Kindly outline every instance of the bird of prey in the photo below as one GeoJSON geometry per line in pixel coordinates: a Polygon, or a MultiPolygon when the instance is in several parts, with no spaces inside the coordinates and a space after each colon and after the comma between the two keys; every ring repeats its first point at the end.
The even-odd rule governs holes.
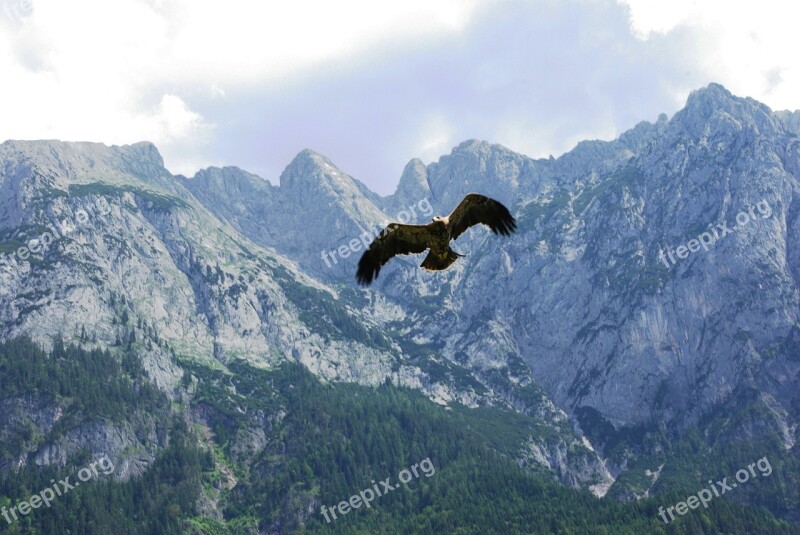
{"type": "Polygon", "coordinates": [[[487,225],[493,233],[508,236],[516,230],[516,221],[507,208],[497,201],[477,193],[471,193],[466,195],[449,216],[436,216],[427,225],[415,225],[391,223],[374,239],[359,261],[356,277],[359,284],[367,286],[377,277],[382,267],[395,255],[420,253],[430,249],[420,267],[433,271],[444,270],[454,263],[457,258],[463,255],[457,253],[450,248],[450,241],[456,239],[470,227],[479,224],[487,225]]]}

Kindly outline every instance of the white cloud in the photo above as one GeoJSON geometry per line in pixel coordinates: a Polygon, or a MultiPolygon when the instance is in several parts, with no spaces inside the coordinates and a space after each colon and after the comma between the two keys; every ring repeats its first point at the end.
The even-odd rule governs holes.
{"type": "Polygon", "coordinates": [[[80,0],[0,0],[0,140],[53,138],[122,144],[146,139],[157,143],[170,170],[190,174],[203,165],[238,164],[274,180],[292,156],[306,145],[320,151],[380,192],[390,192],[406,160],[418,156],[432,162],[462,140],[474,137],[500,143],[534,156],[558,155],[585,137],[609,139],[643,119],[654,120],[660,112],[674,113],[691,90],[717,80],[739,95],[750,95],[777,109],[800,107],[800,64],[794,55],[800,43],[794,28],[798,13],[787,1],[763,0],[756,5],[721,1],[579,0],[460,0],[381,2],[361,0],[273,2],[189,0],[80,0]]]}
{"type": "Polygon", "coordinates": [[[158,110],[154,117],[159,127],[158,132],[154,132],[153,135],[160,135],[161,138],[167,141],[181,140],[207,128],[200,115],[188,109],[185,103],[178,97],[173,95],[165,94],[162,99],[158,107],[158,110]]]}
{"type": "Polygon", "coordinates": [[[580,141],[597,139],[610,140],[618,136],[620,132],[609,113],[603,114],[602,110],[598,117],[594,117],[581,129],[576,130],[576,124],[560,124],[557,120],[543,128],[523,121],[512,121],[502,124],[494,133],[494,137],[498,142],[512,150],[534,158],[540,158],[557,157],[574,148],[580,141]]]}
{"type": "Polygon", "coordinates": [[[428,163],[436,160],[443,154],[449,151],[457,142],[454,137],[454,129],[441,114],[435,114],[428,117],[418,128],[416,144],[413,149],[420,159],[428,163]]]}
{"type": "Polygon", "coordinates": [[[654,33],[664,34],[684,22],[690,20],[696,16],[698,9],[696,0],[672,0],[668,2],[654,2],[650,0],[618,0],[620,4],[628,5],[630,9],[630,23],[633,34],[642,39],[646,39],[654,33]]]}
{"type": "Polygon", "coordinates": [[[800,34],[797,30],[797,22],[800,18],[800,5],[782,0],[762,0],[756,3],[718,0],[673,0],[669,2],[655,2],[647,0],[618,0],[630,8],[630,23],[633,34],[644,40],[657,38],[680,30],[694,32],[701,36],[705,47],[678,51],[686,55],[687,63],[699,63],[711,80],[720,82],[736,94],[751,96],[766,103],[775,109],[800,108],[800,61],[796,53],[800,48],[800,34]]]}
{"type": "Polygon", "coordinates": [[[0,0],[0,72],[4,73],[0,91],[0,139],[48,138],[126,143],[147,139],[159,144],[169,168],[185,170],[189,161],[202,163],[203,148],[212,138],[213,124],[199,113],[197,104],[209,99],[224,99],[229,90],[275,89],[303,72],[336,60],[338,66],[363,54],[375,54],[385,47],[418,46],[420,42],[441,32],[460,31],[478,6],[476,0],[410,1],[389,4],[362,0],[277,2],[170,0],[85,0],[77,3],[54,0],[0,0]],[[184,144],[173,153],[169,144],[184,144]]]}

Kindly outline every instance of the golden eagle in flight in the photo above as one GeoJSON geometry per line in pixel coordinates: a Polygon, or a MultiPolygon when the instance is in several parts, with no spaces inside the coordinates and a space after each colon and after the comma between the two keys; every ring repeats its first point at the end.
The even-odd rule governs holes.
{"type": "Polygon", "coordinates": [[[448,217],[435,216],[428,225],[414,225],[391,223],[374,239],[359,261],[356,277],[359,284],[367,286],[377,277],[382,267],[395,255],[421,253],[431,249],[420,266],[426,269],[435,271],[447,269],[461,255],[450,249],[450,241],[456,239],[470,227],[479,224],[487,225],[493,233],[507,236],[516,230],[516,221],[507,208],[497,201],[476,193],[467,194],[448,217]]]}

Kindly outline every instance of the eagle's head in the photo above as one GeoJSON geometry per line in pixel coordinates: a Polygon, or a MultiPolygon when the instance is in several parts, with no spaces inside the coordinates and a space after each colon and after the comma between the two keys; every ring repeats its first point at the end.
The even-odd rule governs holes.
{"type": "Polygon", "coordinates": [[[448,224],[448,218],[446,217],[440,216],[436,216],[432,218],[432,222],[440,222],[446,225],[448,224]]]}

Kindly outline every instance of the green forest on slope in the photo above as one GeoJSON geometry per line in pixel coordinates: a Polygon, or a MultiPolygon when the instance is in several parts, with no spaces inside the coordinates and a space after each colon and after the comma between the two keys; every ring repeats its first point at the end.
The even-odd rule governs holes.
{"type": "MultiPolygon", "coordinates": [[[[11,525],[0,519],[0,533],[198,533],[223,534],[267,532],[296,533],[604,533],[614,534],[669,533],[800,533],[798,527],[776,519],[769,511],[718,499],[665,526],[658,516],[658,506],[674,504],[700,488],[693,480],[652,498],[625,503],[566,488],[545,471],[534,473],[520,467],[512,457],[523,437],[538,430],[534,419],[498,409],[443,408],[414,391],[386,385],[374,389],[350,384],[323,384],[299,364],[287,363],[273,370],[261,370],[236,361],[223,371],[186,363],[182,388],[191,393],[188,405],[170,401],[150,383],[135,354],[120,347],[119,354],[56,345],[48,354],[26,339],[0,344],[0,404],[21,396],[61,407],[64,415],[48,436],[20,433],[17,442],[1,442],[0,505],[9,507],[86,464],[91,452],[76,457],[64,468],[29,465],[16,473],[8,464],[24,449],[48,442],[88,422],[133,422],[146,413],[168,438],[145,475],[122,482],[98,480],[74,490],[11,525]],[[418,478],[328,524],[319,509],[323,504],[329,508],[388,476],[394,486],[400,470],[430,458],[436,473],[418,478]],[[219,465],[229,466],[238,482],[232,489],[220,488],[219,465]],[[261,430],[266,441],[263,449],[247,451],[248,437],[261,430]],[[222,518],[201,514],[208,501],[215,501],[222,518]],[[189,415],[200,412],[206,415],[205,423],[192,420],[189,415]],[[206,422],[214,436],[211,440],[199,430],[206,422]]],[[[691,458],[689,447],[678,452],[691,458]]]]}

